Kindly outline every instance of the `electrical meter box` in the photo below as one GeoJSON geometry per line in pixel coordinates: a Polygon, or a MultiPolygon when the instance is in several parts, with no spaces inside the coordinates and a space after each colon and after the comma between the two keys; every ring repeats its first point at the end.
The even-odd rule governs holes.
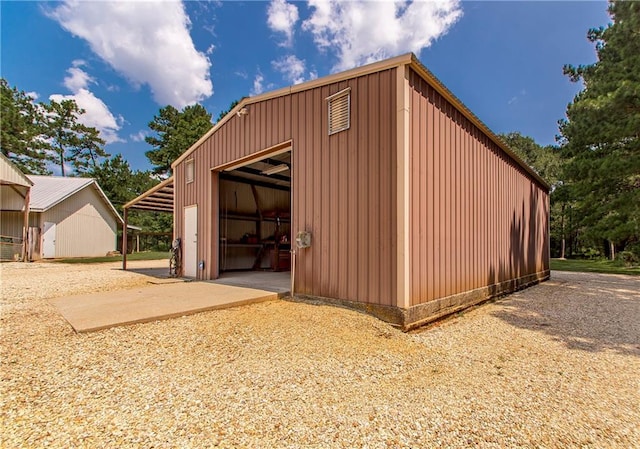
{"type": "Polygon", "coordinates": [[[301,231],[297,233],[296,240],[296,246],[299,248],[307,248],[311,246],[311,233],[307,231],[301,231]]]}

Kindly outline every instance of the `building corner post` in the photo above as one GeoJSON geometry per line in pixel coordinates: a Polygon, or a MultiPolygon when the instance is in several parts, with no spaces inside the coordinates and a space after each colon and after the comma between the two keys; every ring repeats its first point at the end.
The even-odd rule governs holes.
{"type": "Polygon", "coordinates": [[[396,146],[397,166],[397,196],[396,200],[397,208],[396,212],[397,230],[397,307],[407,310],[411,305],[410,290],[410,248],[409,244],[410,232],[410,130],[410,104],[409,65],[402,65],[397,68],[396,92],[397,110],[397,142],[396,146]]]}
{"type": "Polygon", "coordinates": [[[123,225],[122,242],[122,249],[123,257],[122,261],[123,261],[122,269],[125,270],[127,269],[127,238],[128,216],[128,209],[125,207],[123,211],[124,221],[123,225]]]}
{"type": "Polygon", "coordinates": [[[28,255],[29,241],[29,222],[30,206],[30,202],[31,188],[29,187],[26,192],[24,204],[23,226],[22,245],[22,261],[27,262],[29,258],[28,255]]]}

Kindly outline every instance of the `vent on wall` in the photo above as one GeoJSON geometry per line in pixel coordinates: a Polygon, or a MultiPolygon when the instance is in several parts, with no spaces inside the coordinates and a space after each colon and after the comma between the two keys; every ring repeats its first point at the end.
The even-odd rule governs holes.
{"type": "Polygon", "coordinates": [[[190,183],[194,181],[194,161],[195,160],[191,159],[185,162],[185,177],[186,183],[190,183]]]}
{"type": "Polygon", "coordinates": [[[330,135],[350,128],[350,92],[351,88],[347,88],[326,98],[328,102],[328,134],[330,135]]]}

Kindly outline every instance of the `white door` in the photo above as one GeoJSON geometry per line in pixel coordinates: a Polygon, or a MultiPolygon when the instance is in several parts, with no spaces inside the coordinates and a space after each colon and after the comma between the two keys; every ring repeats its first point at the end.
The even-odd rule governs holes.
{"type": "Polygon", "coordinates": [[[42,258],[54,258],[56,253],[55,251],[56,233],[56,224],[52,222],[44,222],[43,232],[42,237],[42,258]]]}
{"type": "Polygon", "coordinates": [[[197,206],[192,206],[184,208],[184,220],[183,265],[184,271],[183,276],[188,277],[195,278],[197,274],[197,206]]]}

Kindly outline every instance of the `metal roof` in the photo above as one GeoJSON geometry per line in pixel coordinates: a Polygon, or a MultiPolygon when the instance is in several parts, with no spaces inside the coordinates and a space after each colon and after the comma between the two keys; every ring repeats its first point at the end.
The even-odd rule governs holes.
{"type": "Polygon", "coordinates": [[[171,176],[131,201],[124,205],[124,209],[135,209],[155,211],[169,212],[173,213],[174,195],[174,178],[171,176]]]}
{"type": "Polygon", "coordinates": [[[30,209],[34,212],[45,212],[78,192],[90,186],[92,186],[114,215],[122,223],[122,219],[105,194],[93,178],[66,177],[52,176],[26,175],[32,182],[30,209]]]}
{"type": "Polygon", "coordinates": [[[257,102],[280,97],[368,74],[403,66],[408,66],[415,70],[418,74],[476,126],[500,148],[511,157],[537,181],[549,191],[550,186],[546,181],[517,155],[513,150],[473,113],[439,80],[425,67],[413,53],[408,53],[373,63],[299,84],[260,94],[253,97],[245,97],[196,142],[171,164],[173,169],[190,155],[212,135],[243,108],[257,102]]]}

